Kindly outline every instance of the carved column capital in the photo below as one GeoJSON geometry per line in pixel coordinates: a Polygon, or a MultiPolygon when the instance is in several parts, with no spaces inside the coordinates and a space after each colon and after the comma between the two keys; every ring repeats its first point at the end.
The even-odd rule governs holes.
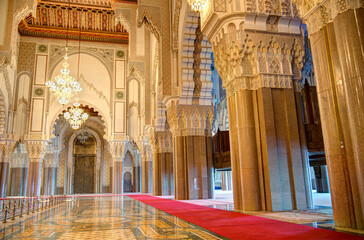
{"type": "Polygon", "coordinates": [[[16,144],[16,142],[12,140],[3,140],[5,141],[0,141],[0,161],[3,162],[9,162],[10,159],[14,150],[14,148],[16,144]]]}
{"type": "Polygon", "coordinates": [[[156,131],[156,128],[150,128],[148,136],[149,138],[150,145],[152,149],[152,151],[156,151],[154,152],[159,153],[173,152],[172,137],[172,133],[169,131],[156,131]]]}
{"type": "Polygon", "coordinates": [[[227,91],[227,97],[239,89],[256,90],[260,88],[292,88],[293,79],[301,79],[301,74],[302,64],[304,53],[303,47],[303,42],[301,38],[291,37],[275,36],[265,33],[255,33],[247,34],[242,31],[237,31],[233,38],[230,34],[224,34],[222,38],[215,42],[214,48],[215,66],[223,80],[223,84],[227,91]]]}
{"type": "Polygon", "coordinates": [[[110,141],[109,144],[109,150],[113,158],[113,161],[116,162],[121,162],[125,151],[126,145],[127,143],[123,141],[110,141]]]}
{"type": "Polygon", "coordinates": [[[29,162],[42,162],[46,152],[47,141],[43,140],[28,140],[24,142],[24,144],[25,146],[28,154],[29,162]]]}
{"type": "Polygon", "coordinates": [[[167,106],[167,120],[171,130],[173,136],[211,136],[213,118],[214,116],[214,111],[213,106],[187,105],[177,105],[172,103],[167,106]]]}

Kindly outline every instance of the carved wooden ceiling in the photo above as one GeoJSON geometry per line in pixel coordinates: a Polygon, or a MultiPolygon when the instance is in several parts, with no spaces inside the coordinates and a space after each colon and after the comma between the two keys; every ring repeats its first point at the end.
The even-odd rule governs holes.
{"type": "Polygon", "coordinates": [[[120,23],[115,24],[115,2],[137,4],[137,0],[50,0],[43,0],[38,3],[35,19],[31,14],[19,23],[19,31],[20,35],[25,36],[64,39],[69,39],[86,41],[107,42],[113,43],[128,44],[129,36],[128,32],[120,23]]]}

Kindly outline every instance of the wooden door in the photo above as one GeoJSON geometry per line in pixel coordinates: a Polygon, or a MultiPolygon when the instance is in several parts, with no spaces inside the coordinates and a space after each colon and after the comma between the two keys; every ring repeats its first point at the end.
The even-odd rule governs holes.
{"type": "Polygon", "coordinates": [[[78,157],[75,157],[74,186],[74,193],[94,193],[94,188],[95,170],[94,163],[95,157],[93,156],[82,156],[78,157]]]}

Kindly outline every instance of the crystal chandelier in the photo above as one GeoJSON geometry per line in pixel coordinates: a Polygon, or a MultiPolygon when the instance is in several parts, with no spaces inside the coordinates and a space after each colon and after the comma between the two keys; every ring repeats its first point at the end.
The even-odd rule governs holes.
{"type": "Polygon", "coordinates": [[[60,104],[64,105],[69,103],[70,99],[83,90],[82,89],[79,83],[70,74],[68,59],[67,48],[66,49],[66,53],[64,57],[63,68],[60,72],[62,72],[60,74],[55,77],[54,81],[51,80],[46,82],[46,86],[50,88],[50,90],[57,98],[60,104]]]}
{"type": "Polygon", "coordinates": [[[208,0],[187,0],[189,5],[190,5],[191,9],[196,12],[200,12],[203,8],[205,5],[207,1],[208,0]]]}
{"type": "Polygon", "coordinates": [[[84,144],[89,137],[89,135],[87,131],[86,132],[86,127],[83,127],[82,130],[81,134],[77,136],[77,139],[81,142],[79,143],[84,144]]]}
{"type": "Polygon", "coordinates": [[[64,105],[69,103],[70,99],[74,97],[77,94],[82,91],[82,89],[78,81],[73,77],[70,74],[68,59],[68,34],[70,22],[70,14],[69,10],[71,7],[69,0],[68,13],[67,29],[66,48],[65,47],[66,52],[64,57],[64,61],[62,65],[64,67],[60,71],[61,73],[55,77],[54,81],[50,80],[46,82],[46,86],[49,87],[50,91],[55,95],[60,104],[64,105]]]}
{"type": "Polygon", "coordinates": [[[88,118],[88,114],[83,112],[85,111],[81,108],[79,108],[80,104],[76,102],[73,105],[68,111],[64,113],[64,117],[70,124],[73,130],[74,129],[78,129],[88,118]]]}

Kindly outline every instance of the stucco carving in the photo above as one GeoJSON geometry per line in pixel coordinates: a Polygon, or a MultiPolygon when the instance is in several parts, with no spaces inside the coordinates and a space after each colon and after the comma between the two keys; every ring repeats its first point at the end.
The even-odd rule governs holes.
{"type": "MultiPolygon", "coordinates": [[[[81,53],[93,54],[94,55],[98,57],[106,66],[109,72],[113,72],[114,58],[114,50],[112,49],[107,49],[95,47],[82,47],[81,45],[81,53]]],[[[64,57],[65,51],[65,46],[55,45],[51,45],[50,50],[49,57],[49,61],[50,69],[53,69],[55,64],[59,62],[64,57]]],[[[79,51],[78,46],[68,46],[68,51],[69,55],[80,52],[79,51]]]]}
{"type": "Polygon", "coordinates": [[[8,140],[6,141],[0,141],[0,161],[3,162],[9,162],[10,159],[14,150],[14,148],[16,144],[16,142],[12,140],[8,140]]]}
{"type": "Polygon", "coordinates": [[[31,14],[36,17],[36,14],[37,0],[30,0],[32,1],[27,1],[24,3],[17,2],[17,7],[21,8],[19,9],[15,9],[12,26],[11,47],[11,56],[12,54],[11,60],[11,64],[13,68],[16,66],[17,59],[18,41],[19,41],[18,26],[21,21],[30,14],[31,14]]]}
{"type": "Polygon", "coordinates": [[[26,140],[24,143],[25,146],[28,154],[29,160],[31,162],[42,162],[46,152],[47,141],[41,140],[26,140]]]}
{"type": "Polygon", "coordinates": [[[115,162],[119,162],[122,161],[123,156],[124,156],[127,143],[128,142],[122,141],[110,141],[109,144],[109,151],[113,158],[114,163],[115,162]]]}
{"type": "Polygon", "coordinates": [[[211,136],[212,124],[214,115],[214,111],[212,106],[188,105],[175,105],[174,103],[170,103],[167,107],[167,120],[171,131],[174,136],[211,136]]]}
{"type": "Polygon", "coordinates": [[[255,90],[262,87],[277,88],[292,88],[293,79],[299,79],[301,76],[301,70],[303,66],[302,62],[304,54],[301,45],[295,38],[280,40],[271,37],[269,42],[261,40],[256,36],[243,35],[240,31],[233,35],[228,33],[224,35],[214,47],[215,59],[216,67],[220,74],[223,80],[223,84],[227,91],[228,96],[239,89],[244,89],[255,90]],[[291,46],[287,41],[293,42],[291,46]]]}

